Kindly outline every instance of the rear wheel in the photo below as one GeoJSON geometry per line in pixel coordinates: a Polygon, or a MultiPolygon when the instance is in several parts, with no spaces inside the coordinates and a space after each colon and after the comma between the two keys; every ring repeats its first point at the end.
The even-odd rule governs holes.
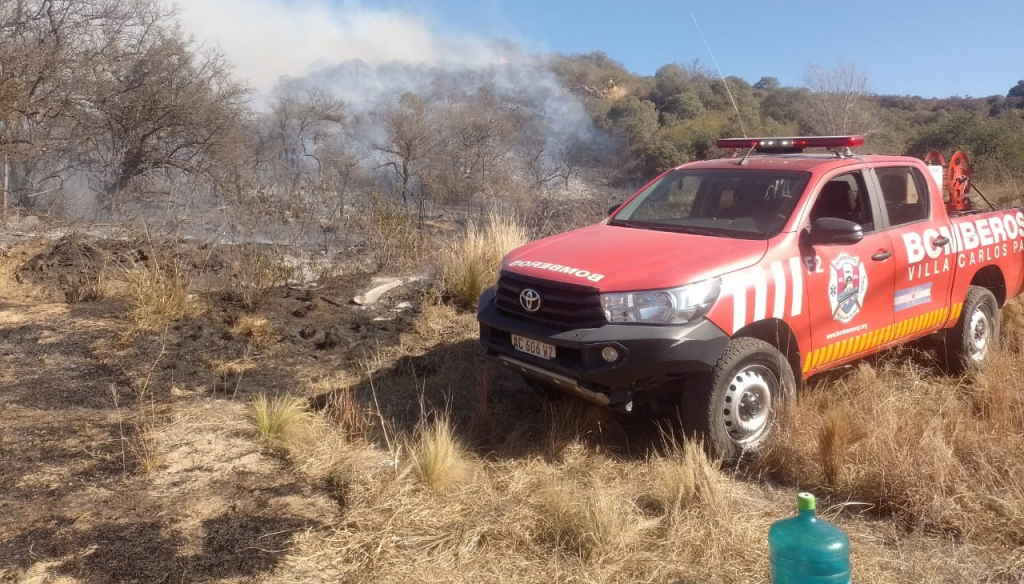
{"type": "Polygon", "coordinates": [[[773,428],[779,404],[794,394],[796,385],[792,369],[782,354],[768,342],[752,338],[739,338],[731,341],[710,373],[699,377],[683,391],[681,407],[683,422],[691,432],[707,442],[712,455],[728,461],[737,460],[745,453],[758,451],[767,441],[773,428]]]}
{"type": "Polygon", "coordinates": [[[946,330],[944,346],[946,367],[952,372],[961,373],[972,367],[980,365],[988,356],[997,344],[1000,330],[999,311],[997,300],[990,290],[972,285],[968,290],[959,319],[954,327],[946,330]]]}

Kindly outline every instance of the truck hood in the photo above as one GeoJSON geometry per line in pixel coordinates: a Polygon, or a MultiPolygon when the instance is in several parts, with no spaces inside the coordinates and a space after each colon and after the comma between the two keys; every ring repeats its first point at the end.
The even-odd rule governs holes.
{"type": "Polygon", "coordinates": [[[674,287],[741,269],[757,263],[766,253],[768,242],[764,240],[749,240],[640,229],[606,225],[602,223],[533,242],[511,251],[502,262],[501,270],[549,280],[594,287],[604,292],[643,290],[674,287]]]}

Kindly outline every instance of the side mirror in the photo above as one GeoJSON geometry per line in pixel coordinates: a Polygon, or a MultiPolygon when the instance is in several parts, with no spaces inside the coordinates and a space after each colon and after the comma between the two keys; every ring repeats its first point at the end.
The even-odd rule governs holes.
{"type": "Polygon", "coordinates": [[[610,207],[609,208],[607,212],[607,216],[610,216],[616,212],[622,205],[621,203],[618,203],[614,204],[610,207]]]}
{"type": "Polygon", "coordinates": [[[814,221],[809,232],[806,232],[806,240],[810,245],[856,244],[863,239],[863,231],[862,226],[852,221],[831,217],[821,217],[814,221]]]}

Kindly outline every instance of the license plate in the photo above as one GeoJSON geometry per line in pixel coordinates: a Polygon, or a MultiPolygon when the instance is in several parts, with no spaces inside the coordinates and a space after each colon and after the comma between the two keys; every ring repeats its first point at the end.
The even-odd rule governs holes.
{"type": "Polygon", "coordinates": [[[512,343],[514,348],[519,351],[541,358],[549,360],[555,358],[555,346],[527,338],[516,335],[512,335],[512,343]]]}

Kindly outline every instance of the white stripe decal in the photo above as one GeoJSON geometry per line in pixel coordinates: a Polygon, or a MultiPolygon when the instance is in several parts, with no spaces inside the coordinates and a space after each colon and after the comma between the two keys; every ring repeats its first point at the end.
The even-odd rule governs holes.
{"type": "Polygon", "coordinates": [[[793,289],[791,317],[795,317],[801,314],[802,308],[803,280],[803,269],[801,265],[801,261],[799,257],[792,257],[789,261],[793,285],[793,289]]]}
{"type": "Polygon", "coordinates": [[[781,320],[784,316],[784,307],[787,289],[785,274],[783,268],[781,261],[771,263],[771,270],[774,282],[774,306],[773,317],[781,320]]]}
{"type": "Polygon", "coordinates": [[[729,286],[732,291],[734,304],[733,333],[741,329],[746,323],[746,309],[747,286],[743,279],[739,277],[731,277],[729,280],[729,286]]]}
{"type": "Polygon", "coordinates": [[[758,265],[751,269],[751,276],[753,277],[755,293],[754,316],[754,323],[764,319],[766,314],[767,292],[767,284],[764,272],[758,265]]]}

